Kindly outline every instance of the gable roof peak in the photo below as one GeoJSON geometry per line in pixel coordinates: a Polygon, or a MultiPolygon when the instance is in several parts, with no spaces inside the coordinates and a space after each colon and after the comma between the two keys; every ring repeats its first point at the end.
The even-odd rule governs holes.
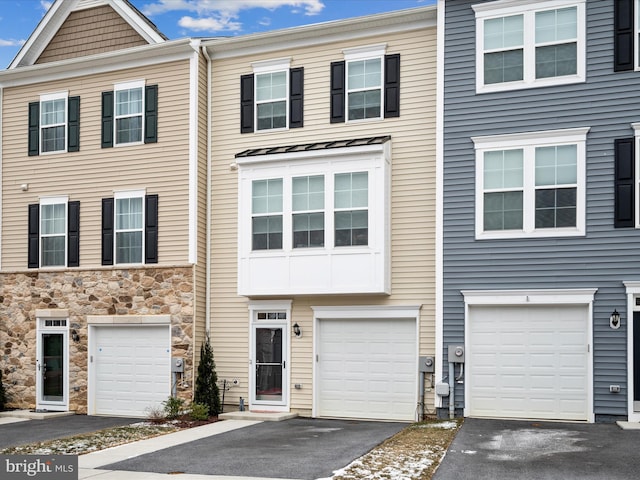
{"type": "Polygon", "coordinates": [[[49,9],[29,37],[7,69],[13,69],[18,67],[34,65],[42,53],[71,13],[101,6],[109,6],[147,42],[151,44],[163,43],[169,39],[159,31],[155,25],[127,0],[55,0],[49,9]]]}

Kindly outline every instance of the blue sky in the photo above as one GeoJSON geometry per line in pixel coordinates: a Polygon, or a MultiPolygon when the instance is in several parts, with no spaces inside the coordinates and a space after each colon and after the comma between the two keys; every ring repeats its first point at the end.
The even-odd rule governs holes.
{"type": "MultiPolygon", "coordinates": [[[[384,12],[435,4],[435,0],[129,0],[132,4],[150,18],[163,33],[171,39],[186,37],[231,36],[278,29],[384,12]]],[[[6,68],[53,2],[49,0],[0,0],[0,69],[6,68]]]]}

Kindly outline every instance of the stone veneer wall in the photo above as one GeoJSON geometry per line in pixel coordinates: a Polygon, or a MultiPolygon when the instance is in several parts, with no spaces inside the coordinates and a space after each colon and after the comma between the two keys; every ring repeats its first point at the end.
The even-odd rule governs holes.
{"type": "Polygon", "coordinates": [[[171,315],[172,356],[184,358],[185,367],[184,378],[189,385],[177,388],[179,396],[188,400],[192,395],[194,315],[194,276],[192,267],[144,267],[139,268],[60,271],[30,271],[0,274],[0,366],[7,395],[6,408],[34,409],[36,404],[36,309],[66,309],[69,313],[69,330],[76,330],[81,338],[78,342],[69,339],[69,410],[83,413],[87,413],[87,330],[87,315],[171,315]]]}

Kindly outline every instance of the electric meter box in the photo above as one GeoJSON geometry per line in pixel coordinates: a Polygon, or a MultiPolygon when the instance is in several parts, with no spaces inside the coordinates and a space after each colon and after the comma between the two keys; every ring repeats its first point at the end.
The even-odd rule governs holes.
{"type": "Polygon", "coordinates": [[[434,373],[435,369],[435,362],[434,357],[430,356],[420,356],[419,361],[419,371],[422,373],[434,373]]]}
{"type": "Polygon", "coordinates": [[[459,345],[448,345],[448,363],[465,363],[465,354],[464,347],[459,345]]]}
{"type": "Polygon", "coordinates": [[[171,372],[174,373],[183,373],[184,371],[184,362],[182,358],[174,357],[171,360],[171,372]]]}

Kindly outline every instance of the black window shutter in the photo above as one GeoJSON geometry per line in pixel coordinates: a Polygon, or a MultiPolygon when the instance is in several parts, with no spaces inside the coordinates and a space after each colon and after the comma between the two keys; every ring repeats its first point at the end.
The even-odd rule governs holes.
{"type": "Polygon", "coordinates": [[[303,122],[304,118],[303,111],[304,77],[304,70],[304,67],[294,68],[290,70],[290,115],[289,128],[299,128],[303,127],[303,122]]]}
{"type": "Polygon", "coordinates": [[[345,122],[345,69],[346,65],[344,60],[338,62],[332,62],[331,65],[330,108],[330,122],[333,123],[345,122]]]}
{"type": "Polygon", "coordinates": [[[158,109],[158,85],[150,85],[145,87],[145,120],[144,143],[157,143],[157,131],[158,109]]]}
{"type": "Polygon", "coordinates": [[[615,139],[615,176],[614,180],[615,204],[614,227],[618,228],[623,227],[633,227],[635,224],[635,208],[634,193],[635,189],[634,154],[634,138],[615,139]]]}
{"type": "Polygon", "coordinates": [[[39,110],[40,102],[30,102],[28,108],[28,156],[35,156],[39,155],[39,110]]]}
{"type": "Polygon", "coordinates": [[[39,268],[39,204],[30,204],[28,207],[28,268],[39,268]]]}
{"type": "Polygon", "coordinates": [[[114,261],[113,254],[114,256],[114,198],[102,198],[102,265],[113,265],[114,261]]]}
{"type": "Polygon", "coordinates": [[[614,71],[634,70],[634,24],[634,0],[614,0],[614,71]]]}
{"type": "Polygon", "coordinates": [[[387,118],[400,117],[400,54],[385,55],[384,78],[385,76],[384,87],[384,117],[387,118]]]}
{"type": "Polygon", "coordinates": [[[254,74],[241,75],[241,133],[252,133],[254,130],[254,74]]]}
{"type": "Polygon", "coordinates": [[[113,147],[114,123],[114,92],[110,91],[108,92],[102,92],[102,129],[101,144],[102,148],[106,148],[113,147]]]}
{"type": "Polygon", "coordinates": [[[158,195],[146,195],[145,200],[145,263],[158,263],[158,195]]]}
{"type": "Polygon", "coordinates": [[[68,201],[68,244],[67,263],[68,267],[78,267],[80,263],[79,260],[79,241],[80,201],[68,201]]]}
{"type": "Polygon", "coordinates": [[[67,148],[68,152],[74,152],[79,151],[79,139],[80,107],[80,97],[78,96],[68,98],[68,136],[67,140],[68,144],[67,148]]]}

